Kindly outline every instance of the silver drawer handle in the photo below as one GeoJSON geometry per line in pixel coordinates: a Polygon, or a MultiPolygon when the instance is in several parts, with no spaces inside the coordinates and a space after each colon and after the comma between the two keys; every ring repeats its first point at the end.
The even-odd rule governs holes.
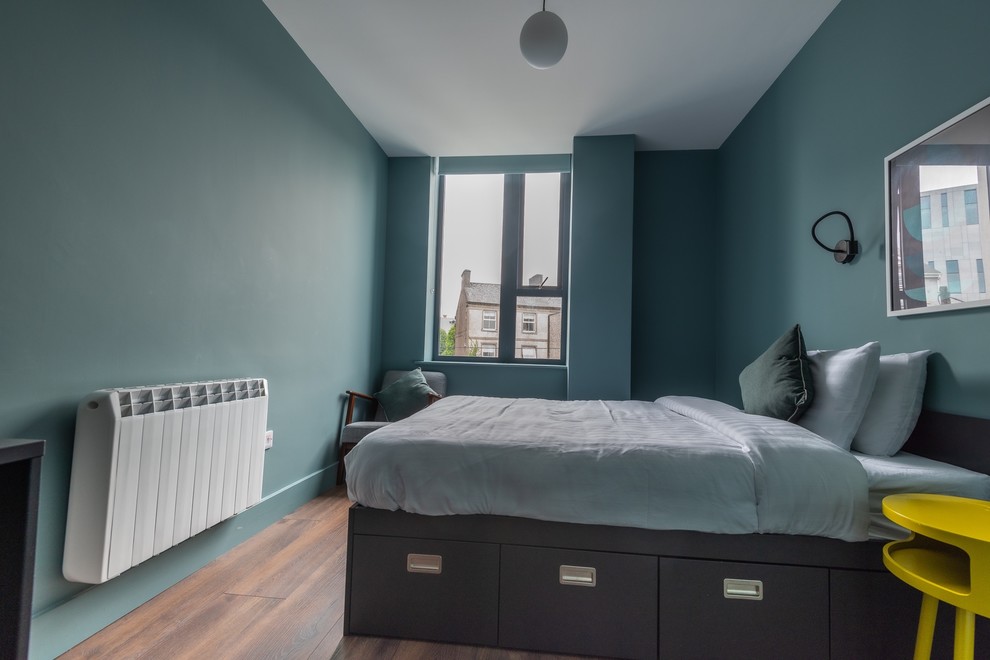
{"type": "Polygon", "coordinates": [[[758,580],[732,579],[726,578],[723,583],[724,587],[724,597],[728,599],[762,600],[764,592],[762,581],[758,580]]]}
{"type": "Polygon", "coordinates": [[[596,577],[596,569],[593,567],[583,567],[577,566],[561,565],[559,569],[559,582],[563,585],[576,586],[595,587],[597,582],[596,577]]]}
{"type": "Polygon", "coordinates": [[[441,574],[442,570],[442,555],[407,554],[407,572],[418,573],[441,574]]]}

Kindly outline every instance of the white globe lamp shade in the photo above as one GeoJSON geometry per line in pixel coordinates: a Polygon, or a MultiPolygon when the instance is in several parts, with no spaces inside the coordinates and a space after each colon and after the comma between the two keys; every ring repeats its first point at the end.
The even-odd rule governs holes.
{"type": "Polygon", "coordinates": [[[525,22],[520,35],[520,49],[525,60],[533,67],[537,69],[546,69],[552,67],[560,61],[566,51],[568,39],[567,29],[562,19],[554,13],[544,10],[534,14],[525,22]]]}

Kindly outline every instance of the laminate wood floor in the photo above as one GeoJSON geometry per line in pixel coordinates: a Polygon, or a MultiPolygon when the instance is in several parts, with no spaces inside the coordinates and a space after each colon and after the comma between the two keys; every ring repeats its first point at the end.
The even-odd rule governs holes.
{"type": "Polygon", "coordinates": [[[343,635],[343,620],[348,499],[344,487],[337,487],[308,503],[68,651],[62,658],[225,659],[257,659],[280,658],[324,660],[404,659],[561,660],[568,656],[508,651],[490,648],[343,635]]]}

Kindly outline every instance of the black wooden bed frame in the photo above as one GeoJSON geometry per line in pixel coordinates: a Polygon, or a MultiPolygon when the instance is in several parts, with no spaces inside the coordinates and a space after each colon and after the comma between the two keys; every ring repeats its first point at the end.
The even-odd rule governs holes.
{"type": "MultiPolygon", "coordinates": [[[[550,522],[500,516],[427,516],[353,506],[349,517],[344,635],[370,635],[575,654],[637,658],[911,658],[921,596],[886,572],[881,560],[882,541],[850,542],[810,536],[713,534],[550,522]]],[[[924,410],[904,450],[990,475],[990,420],[924,410]]],[[[952,627],[951,607],[942,606],[932,657],[951,657],[952,627]]],[[[990,621],[978,619],[976,648],[990,650],[990,621]]]]}

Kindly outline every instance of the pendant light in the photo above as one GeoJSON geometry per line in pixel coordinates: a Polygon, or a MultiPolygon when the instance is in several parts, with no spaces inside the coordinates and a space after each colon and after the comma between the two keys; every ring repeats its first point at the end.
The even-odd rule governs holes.
{"type": "Polygon", "coordinates": [[[543,10],[534,14],[525,22],[520,35],[520,49],[525,60],[533,67],[537,69],[546,69],[552,67],[560,61],[566,51],[568,39],[566,26],[560,17],[546,9],[544,0],[543,5],[543,10]]]}

